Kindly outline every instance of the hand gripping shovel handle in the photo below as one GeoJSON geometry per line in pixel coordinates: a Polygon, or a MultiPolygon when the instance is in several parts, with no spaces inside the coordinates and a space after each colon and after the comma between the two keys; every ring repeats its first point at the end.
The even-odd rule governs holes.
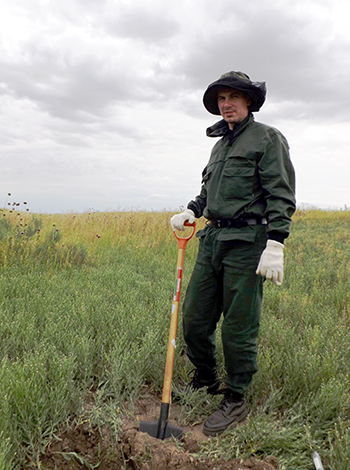
{"type": "Polygon", "coordinates": [[[186,237],[181,237],[174,231],[175,236],[178,241],[178,256],[177,260],[175,284],[172,306],[170,326],[168,344],[166,362],[161,409],[159,421],[155,422],[140,422],[140,432],[146,432],[153,437],[160,439],[171,437],[181,438],[183,429],[168,424],[168,419],[171,395],[171,386],[172,382],[174,358],[176,345],[176,339],[180,298],[185,251],[188,242],[195,233],[196,223],[190,224],[186,221],[184,225],[192,227],[190,235],[186,237]]]}

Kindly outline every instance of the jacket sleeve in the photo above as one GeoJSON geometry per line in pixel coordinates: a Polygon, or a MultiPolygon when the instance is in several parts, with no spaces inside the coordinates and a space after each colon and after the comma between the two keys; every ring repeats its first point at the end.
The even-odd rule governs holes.
{"type": "Polygon", "coordinates": [[[206,207],[207,203],[207,192],[205,182],[203,178],[204,176],[207,172],[207,167],[203,170],[202,175],[202,184],[200,194],[193,200],[188,203],[187,208],[192,210],[197,218],[200,218],[203,214],[204,208],[206,207]]]}
{"type": "Polygon", "coordinates": [[[265,145],[265,151],[260,160],[258,165],[260,181],[263,189],[266,202],[266,217],[268,225],[267,227],[268,237],[274,239],[283,243],[284,239],[288,237],[290,232],[291,218],[294,213],[296,208],[295,191],[295,172],[290,158],[288,142],[280,132],[275,129],[271,128],[267,134],[265,145]]]}

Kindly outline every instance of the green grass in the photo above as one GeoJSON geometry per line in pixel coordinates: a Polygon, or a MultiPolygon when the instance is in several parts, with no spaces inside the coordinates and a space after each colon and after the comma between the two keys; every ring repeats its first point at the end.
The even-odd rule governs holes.
{"type": "MultiPolygon", "coordinates": [[[[20,469],[30,465],[38,469],[40,455],[58,430],[81,415],[88,391],[95,393],[95,405],[91,412],[91,419],[100,425],[107,423],[116,435],[120,432],[126,400],[131,410],[145,384],[157,393],[161,392],[178,245],[169,226],[170,213],[147,213],[137,212],[36,215],[6,210],[0,222],[0,470],[20,469]]],[[[311,210],[296,212],[290,238],[286,242],[285,278],[281,288],[266,282],[260,337],[259,369],[248,397],[251,413],[246,423],[233,431],[201,444],[200,454],[227,458],[276,455],[282,469],[315,469],[310,455],[315,451],[319,452],[326,470],[349,469],[350,432],[350,336],[349,332],[350,282],[350,213],[311,210]]],[[[215,407],[219,399],[209,400],[200,392],[182,398],[182,416],[184,423],[200,423],[215,407]]],[[[182,353],[184,347],[182,335],[179,327],[173,385],[185,380],[192,367],[182,353]]],[[[189,242],[186,253],[183,294],[195,260],[198,241],[194,239],[189,242]]],[[[218,336],[219,351],[222,359],[221,343],[218,336]]]]}

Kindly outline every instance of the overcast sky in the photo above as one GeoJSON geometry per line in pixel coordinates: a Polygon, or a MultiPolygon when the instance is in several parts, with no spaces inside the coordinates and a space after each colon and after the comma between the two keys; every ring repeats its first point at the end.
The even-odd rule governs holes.
{"type": "Polygon", "coordinates": [[[350,29],[348,23],[350,9],[348,0],[179,0],[175,2],[156,0],[3,0],[0,4],[0,208],[5,205],[7,194],[11,193],[10,201],[27,202],[31,212],[62,212],[94,210],[176,210],[198,195],[202,173],[216,139],[206,138],[205,129],[218,120],[203,108],[202,97],[206,87],[223,73],[232,70],[245,72],[255,81],[267,81],[267,100],[255,119],[278,128],[288,139],[297,178],[297,200],[299,205],[341,208],[350,207],[350,85],[350,29]]]}

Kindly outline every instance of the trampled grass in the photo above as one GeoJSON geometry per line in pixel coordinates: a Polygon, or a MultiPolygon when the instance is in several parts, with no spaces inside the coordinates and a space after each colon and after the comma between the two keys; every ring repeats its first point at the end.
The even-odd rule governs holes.
{"type": "MultiPolygon", "coordinates": [[[[61,426],[80,416],[89,390],[95,397],[95,405],[90,418],[100,424],[107,423],[118,433],[123,419],[123,406],[126,400],[131,409],[145,383],[158,393],[162,389],[165,356],[177,253],[177,243],[170,229],[168,212],[149,213],[133,212],[38,215],[12,210],[4,211],[0,223],[0,470],[20,469],[28,465],[39,468],[39,455],[61,426]]],[[[260,338],[259,370],[248,398],[251,412],[247,423],[231,432],[202,444],[201,453],[213,457],[222,455],[226,458],[275,455],[280,461],[281,469],[313,469],[312,451],[319,452],[325,468],[335,470],[349,469],[350,375],[350,238],[350,211],[328,212],[312,210],[296,212],[290,238],[286,242],[286,266],[284,283],[279,287],[266,283],[260,338]]],[[[209,404],[200,393],[188,397],[182,402],[184,422],[192,423],[199,421],[216,406],[215,400],[209,404]]],[[[183,342],[180,328],[178,334],[174,381],[184,380],[192,367],[181,353],[183,342]]],[[[183,296],[195,259],[198,241],[194,239],[188,243],[185,262],[183,296]]]]}

